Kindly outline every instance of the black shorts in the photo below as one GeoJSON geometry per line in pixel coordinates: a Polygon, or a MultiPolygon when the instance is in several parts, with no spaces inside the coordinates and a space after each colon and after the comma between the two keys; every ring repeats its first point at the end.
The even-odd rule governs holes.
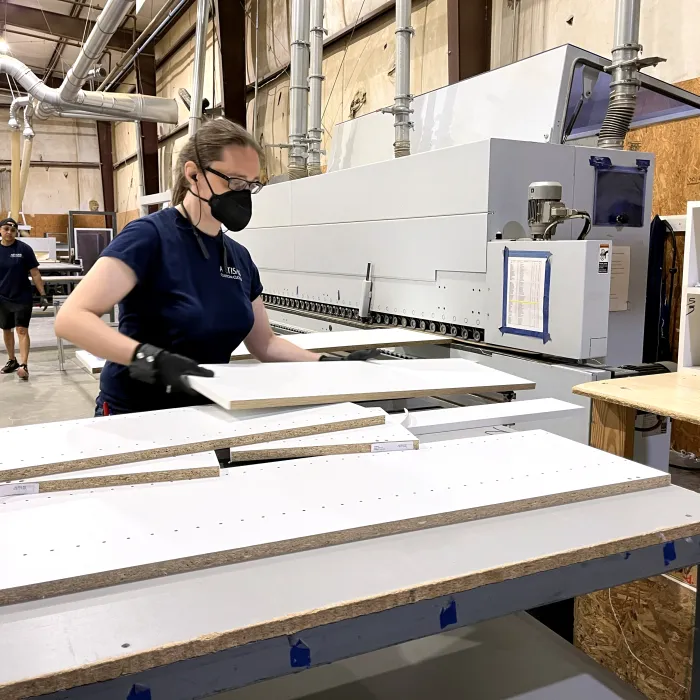
{"type": "Polygon", "coordinates": [[[10,330],[19,327],[28,328],[31,319],[33,308],[32,304],[19,304],[0,300],[0,329],[5,330],[10,330]]]}

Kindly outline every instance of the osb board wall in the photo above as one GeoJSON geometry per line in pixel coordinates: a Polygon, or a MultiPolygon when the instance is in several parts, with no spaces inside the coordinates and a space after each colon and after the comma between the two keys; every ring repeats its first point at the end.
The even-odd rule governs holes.
{"type": "Polygon", "coordinates": [[[125,211],[117,213],[117,232],[121,232],[121,231],[127,223],[140,217],[140,210],[135,209],[133,210],[125,211]]]}
{"type": "Polygon", "coordinates": [[[116,211],[121,212],[139,208],[140,172],[137,161],[134,160],[114,170],[115,201],[116,211]]]}
{"type": "MultiPolygon", "coordinates": [[[[47,234],[67,234],[68,230],[68,214],[25,214],[26,224],[32,227],[30,234],[31,237],[43,237],[47,234]]],[[[77,227],[105,227],[106,225],[104,216],[83,215],[75,215],[73,224],[77,227]]],[[[0,211],[0,218],[7,216],[7,211],[0,211]]]]}
{"type": "MultiPolygon", "coordinates": [[[[700,117],[657,125],[635,130],[628,134],[625,147],[630,150],[648,151],[656,155],[656,163],[654,177],[653,214],[668,215],[685,214],[687,201],[700,199],[700,117]]],[[[678,86],[696,94],[700,94],[700,78],[679,82],[678,86]]]]}
{"type": "Polygon", "coordinates": [[[575,621],[575,644],[595,660],[635,687],[650,700],[685,700],[689,698],[696,589],[671,577],[659,576],[576,598],[575,621]]]}
{"type": "MultiPolygon", "coordinates": [[[[374,111],[393,102],[395,61],[394,48],[394,16],[390,13],[365,25],[324,55],[323,70],[326,77],[323,86],[323,122],[324,134],[323,149],[330,151],[333,127],[336,123],[374,111]]],[[[447,0],[425,0],[413,3],[412,24],[416,33],[411,45],[411,90],[413,94],[419,94],[447,85],[447,0]]],[[[256,138],[266,147],[267,175],[272,176],[286,172],[287,151],[271,145],[288,142],[289,79],[286,73],[259,89],[256,138]]],[[[248,125],[252,124],[255,105],[251,97],[248,104],[248,125]]]]}

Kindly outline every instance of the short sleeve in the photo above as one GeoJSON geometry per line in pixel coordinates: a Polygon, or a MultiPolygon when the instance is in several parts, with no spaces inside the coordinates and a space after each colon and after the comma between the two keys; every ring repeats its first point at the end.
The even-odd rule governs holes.
{"type": "Polygon", "coordinates": [[[157,229],[153,223],[145,219],[138,219],[129,223],[124,228],[102,252],[100,257],[111,257],[120,260],[132,269],[138,281],[142,282],[147,276],[154,262],[159,259],[161,253],[160,244],[160,238],[157,229]]]}
{"type": "Polygon", "coordinates": [[[25,260],[28,271],[38,268],[39,264],[35,252],[31,246],[27,245],[25,260]]]}
{"type": "Polygon", "coordinates": [[[254,301],[263,293],[263,286],[261,282],[258,269],[254,262],[250,258],[250,302],[254,301]]]}

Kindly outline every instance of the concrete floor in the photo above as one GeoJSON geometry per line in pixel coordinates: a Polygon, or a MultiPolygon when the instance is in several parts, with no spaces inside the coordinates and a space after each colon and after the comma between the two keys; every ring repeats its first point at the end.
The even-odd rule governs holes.
{"type": "MultiPolygon", "coordinates": [[[[30,351],[29,365],[30,377],[28,381],[21,381],[16,374],[8,375],[0,375],[0,428],[5,427],[91,417],[94,411],[94,401],[99,389],[98,379],[90,375],[73,361],[74,352],[71,348],[66,350],[65,372],[59,372],[56,347],[30,351]]],[[[0,366],[5,364],[7,357],[3,347],[0,356],[0,366]]]]}

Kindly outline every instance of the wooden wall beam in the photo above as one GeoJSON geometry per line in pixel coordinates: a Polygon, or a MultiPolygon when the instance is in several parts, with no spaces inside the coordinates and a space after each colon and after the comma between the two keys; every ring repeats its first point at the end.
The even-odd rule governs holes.
{"type": "Polygon", "coordinates": [[[115,211],[115,193],[114,189],[112,139],[112,126],[111,122],[97,121],[97,127],[98,145],[103,194],[104,211],[115,211]]]}
{"type": "MultiPolygon", "coordinates": [[[[141,121],[140,128],[142,141],[144,189],[144,195],[157,194],[160,190],[157,123],[141,121]]],[[[156,77],[155,58],[153,54],[141,53],[135,61],[137,84],[137,91],[144,95],[156,95],[156,77]]]]}
{"type": "Polygon", "coordinates": [[[215,37],[221,59],[221,82],[222,86],[221,103],[224,116],[233,121],[244,126],[246,125],[246,57],[245,8],[244,3],[227,0],[214,0],[215,37]]]}

